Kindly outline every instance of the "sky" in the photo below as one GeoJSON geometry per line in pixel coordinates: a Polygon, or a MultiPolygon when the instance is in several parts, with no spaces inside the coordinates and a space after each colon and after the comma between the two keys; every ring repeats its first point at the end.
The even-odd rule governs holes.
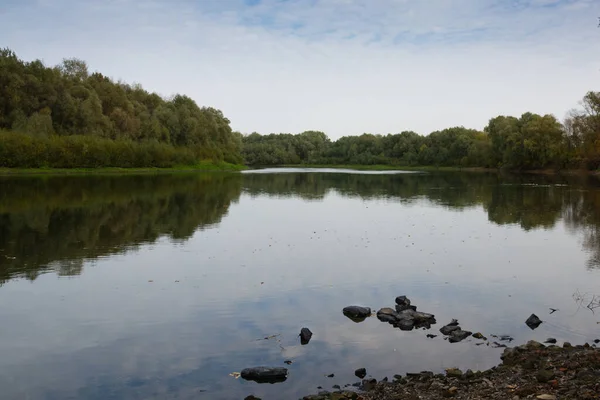
{"type": "Polygon", "coordinates": [[[230,119],[233,128],[243,133],[297,133],[307,130],[324,130],[331,138],[364,133],[386,134],[410,130],[423,134],[453,126],[483,129],[491,117],[499,115],[520,115],[526,111],[553,115],[562,120],[588,90],[600,90],[600,0],[119,0],[2,0],[0,7],[0,47],[9,47],[25,60],[42,59],[48,66],[60,63],[63,58],[77,57],[86,60],[91,70],[131,83],[141,83],[146,89],[168,96],[178,93],[189,95],[199,104],[219,108],[230,119]]]}

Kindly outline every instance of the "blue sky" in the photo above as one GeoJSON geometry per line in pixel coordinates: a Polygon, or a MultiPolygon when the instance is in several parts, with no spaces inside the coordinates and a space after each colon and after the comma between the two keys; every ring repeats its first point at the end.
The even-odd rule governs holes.
{"type": "Polygon", "coordinates": [[[309,129],[320,129],[335,137],[366,132],[385,133],[413,130],[423,134],[457,124],[482,129],[491,117],[501,114],[519,115],[527,111],[555,114],[561,120],[588,90],[600,90],[600,31],[597,27],[600,0],[325,0],[137,0],[8,0],[0,4],[0,46],[8,46],[24,59],[42,58],[47,64],[58,64],[64,56],[86,59],[91,69],[128,82],[137,82],[166,96],[183,92],[202,104],[220,108],[231,120],[234,128],[243,132],[298,132],[309,129]]]}

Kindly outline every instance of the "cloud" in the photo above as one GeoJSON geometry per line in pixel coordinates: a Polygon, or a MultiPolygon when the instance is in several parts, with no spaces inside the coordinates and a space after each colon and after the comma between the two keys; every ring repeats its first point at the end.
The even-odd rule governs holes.
{"type": "Polygon", "coordinates": [[[321,129],[334,137],[365,132],[386,133],[412,129],[424,134],[456,124],[482,129],[489,118],[499,114],[519,114],[526,111],[553,113],[560,118],[600,79],[600,63],[596,56],[600,47],[600,29],[596,29],[600,3],[590,0],[522,0],[509,2],[497,0],[291,0],[153,1],[112,0],[103,2],[30,0],[5,4],[0,11],[0,37],[24,59],[41,58],[52,65],[65,57],[77,56],[88,61],[91,68],[118,79],[140,83],[163,94],[186,93],[201,104],[219,107],[232,121],[233,127],[243,132],[297,132],[308,129],[321,129]]]}

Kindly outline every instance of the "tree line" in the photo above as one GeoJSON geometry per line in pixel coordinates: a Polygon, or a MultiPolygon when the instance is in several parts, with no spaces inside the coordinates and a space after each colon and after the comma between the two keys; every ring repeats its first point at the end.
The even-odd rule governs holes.
{"type": "Polygon", "coordinates": [[[60,65],[49,67],[39,60],[25,62],[9,49],[0,49],[0,167],[52,167],[56,168],[97,167],[167,167],[198,164],[203,159],[250,165],[323,164],[480,167],[517,169],[564,168],[583,168],[594,170],[600,168],[600,92],[589,92],[583,98],[581,108],[571,111],[562,124],[554,116],[525,113],[519,117],[499,116],[491,119],[483,131],[456,126],[423,136],[411,131],[385,135],[363,134],[359,136],[346,136],[332,141],[321,131],[308,131],[298,134],[243,135],[233,131],[228,120],[221,111],[210,107],[199,107],[191,98],[179,94],[167,99],[145,90],[139,85],[116,82],[98,72],[90,73],[85,62],[78,59],[65,59],[60,65]]]}
{"type": "Polygon", "coordinates": [[[194,164],[201,160],[215,160],[241,164],[241,134],[232,131],[229,121],[220,110],[209,107],[199,107],[191,98],[179,94],[167,99],[145,90],[139,85],[116,82],[98,72],[90,73],[85,62],[78,59],[66,59],[58,66],[48,67],[40,60],[25,62],[9,49],[0,49],[0,167],[148,167],[153,166],[166,167],[182,164],[194,164]]]}
{"type": "Polygon", "coordinates": [[[455,127],[433,132],[424,137],[412,131],[405,131],[398,134],[378,135],[365,133],[359,136],[344,136],[332,142],[323,132],[310,131],[297,134],[276,134],[262,135],[254,133],[243,137],[242,153],[246,164],[254,165],[321,164],[423,166],[439,166],[505,168],[519,170],[553,168],[581,168],[593,170],[600,168],[600,92],[588,92],[583,99],[581,108],[572,110],[562,124],[553,115],[541,115],[528,112],[519,117],[507,116],[498,116],[491,119],[483,131],[459,127],[455,127]]]}

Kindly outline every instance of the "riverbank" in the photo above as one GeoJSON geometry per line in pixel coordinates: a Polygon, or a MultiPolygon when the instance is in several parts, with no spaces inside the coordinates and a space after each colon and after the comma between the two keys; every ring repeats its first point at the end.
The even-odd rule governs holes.
{"type": "Polygon", "coordinates": [[[524,399],[556,400],[565,399],[600,399],[600,349],[588,345],[572,346],[567,342],[561,347],[554,345],[546,346],[533,340],[524,345],[506,349],[501,357],[502,363],[498,366],[483,372],[463,371],[453,368],[446,370],[446,374],[436,374],[425,371],[405,376],[395,375],[393,381],[387,381],[386,377],[380,382],[370,379],[363,380],[363,392],[343,391],[306,396],[302,400],[319,400],[340,399],[385,400],[417,399],[430,400],[446,398],[463,399],[511,399],[515,400],[524,399]]]}
{"type": "Polygon", "coordinates": [[[113,174],[143,174],[166,173],[201,172],[208,172],[212,171],[219,172],[237,172],[247,169],[243,165],[220,162],[205,161],[194,165],[185,166],[178,166],[167,168],[160,168],[156,167],[146,168],[129,168],[111,167],[89,168],[0,168],[0,176],[25,175],[68,175],[113,174]]]}

